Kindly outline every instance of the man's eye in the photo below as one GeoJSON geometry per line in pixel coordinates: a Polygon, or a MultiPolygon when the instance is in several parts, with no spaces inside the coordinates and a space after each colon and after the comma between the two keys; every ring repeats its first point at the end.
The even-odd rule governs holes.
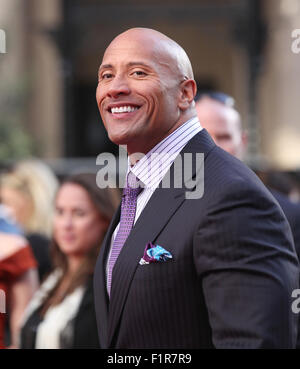
{"type": "Polygon", "coordinates": [[[100,78],[100,79],[104,80],[102,79],[108,79],[112,78],[112,74],[110,73],[105,73],[101,75],[100,78]]]}
{"type": "Polygon", "coordinates": [[[146,76],[147,74],[143,71],[141,71],[137,70],[139,71],[134,71],[132,74],[139,77],[142,76],[146,76]]]}

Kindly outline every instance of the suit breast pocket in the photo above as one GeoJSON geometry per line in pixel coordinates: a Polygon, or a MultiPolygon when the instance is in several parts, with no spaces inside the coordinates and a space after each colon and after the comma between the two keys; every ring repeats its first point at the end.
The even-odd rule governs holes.
{"type": "Polygon", "coordinates": [[[147,285],[149,289],[151,285],[152,286],[156,285],[156,289],[159,286],[169,289],[176,285],[177,282],[182,279],[183,275],[187,273],[186,269],[191,269],[191,261],[183,258],[177,259],[175,255],[172,259],[166,261],[156,262],[151,263],[142,265],[138,265],[137,269],[134,276],[133,282],[133,286],[138,289],[143,288],[147,285]]]}

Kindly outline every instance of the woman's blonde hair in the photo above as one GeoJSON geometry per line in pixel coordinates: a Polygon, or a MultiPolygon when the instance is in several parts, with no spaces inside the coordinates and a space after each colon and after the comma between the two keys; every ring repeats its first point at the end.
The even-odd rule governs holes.
{"type": "Polygon", "coordinates": [[[43,234],[49,237],[52,232],[53,203],[58,186],[58,180],[50,168],[45,164],[39,160],[35,159],[29,159],[18,162],[12,170],[6,173],[1,176],[1,186],[15,190],[28,197],[32,203],[32,210],[31,214],[22,226],[26,233],[38,233],[43,234]]]}

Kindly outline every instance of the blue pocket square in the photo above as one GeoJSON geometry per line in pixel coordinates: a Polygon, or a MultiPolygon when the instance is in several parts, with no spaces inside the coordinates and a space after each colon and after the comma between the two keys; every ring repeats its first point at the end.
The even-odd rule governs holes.
{"type": "Polygon", "coordinates": [[[166,260],[172,259],[172,257],[171,253],[166,250],[161,246],[159,245],[155,245],[150,242],[146,245],[144,252],[143,258],[141,258],[139,263],[140,265],[147,264],[155,262],[159,262],[168,261],[166,260]]]}

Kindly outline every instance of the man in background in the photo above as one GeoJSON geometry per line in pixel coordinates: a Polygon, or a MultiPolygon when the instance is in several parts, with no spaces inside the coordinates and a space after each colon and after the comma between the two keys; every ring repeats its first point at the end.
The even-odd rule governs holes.
{"type": "Polygon", "coordinates": [[[244,156],[247,145],[247,134],[242,129],[240,114],[234,108],[234,99],[226,94],[219,92],[208,92],[206,93],[197,94],[195,99],[196,103],[196,109],[198,117],[202,126],[207,129],[207,130],[217,145],[234,156],[242,160],[244,156]]]}

